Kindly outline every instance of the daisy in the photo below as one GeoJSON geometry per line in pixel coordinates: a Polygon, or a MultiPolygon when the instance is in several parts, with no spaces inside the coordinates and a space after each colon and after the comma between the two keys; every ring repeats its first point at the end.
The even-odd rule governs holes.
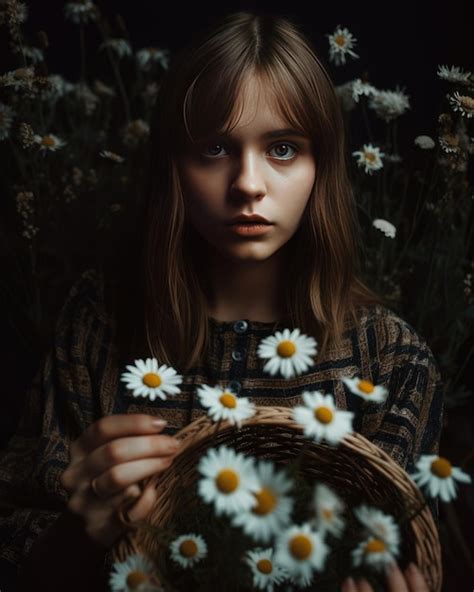
{"type": "Polygon", "coordinates": [[[155,47],[149,47],[139,50],[136,54],[136,58],[140,67],[145,70],[148,70],[154,62],[160,63],[165,70],[168,66],[169,57],[169,53],[170,53],[168,49],[162,49],[155,47]]]}
{"type": "Polygon", "coordinates": [[[128,41],[122,38],[111,38],[104,42],[100,45],[99,50],[109,48],[113,50],[117,54],[120,59],[127,56],[132,56],[132,49],[128,41]]]}
{"type": "Polygon", "coordinates": [[[10,0],[9,2],[5,2],[3,10],[0,6],[0,24],[2,24],[2,19],[7,22],[10,27],[14,27],[18,26],[22,24],[27,20],[28,14],[28,9],[26,5],[22,2],[16,0],[12,1],[10,0]]]}
{"type": "Polygon", "coordinates": [[[0,102],[0,140],[4,140],[8,138],[10,133],[14,115],[15,114],[12,108],[7,105],[0,102]]]}
{"type": "Polygon", "coordinates": [[[258,542],[268,543],[273,535],[277,534],[282,528],[287,526],[291,521],[290,517],[293,507],[293,501],[291,497],[285,494],[293,487],[293,483],[283,471],[277,472],[273,464],[268,461],[260,461],[256,467],[256,472],[259,482],[259,490],[253,494],[256,500],[256,505],[249,510],[235,514],[232,518],[232,524],[243,528],[244,532],[258,542]]]}
{"type": "Polygon", "coordinates": [[[472,72],[463,72],[461,68],[453,66],[449,67],[439,65],[437,74],[439,78],[446,80],[453,83],[468,83],[472,72]]]}
{"type": "Polygon", "coordinates": [[[319,391],[304,391],[302,395],[305,405],[294,407],[292,411],[293,419],[304,427],[304,434],[309,437],[313,437],[316,442],[320,442],[325,440],[330,444],[336,444],[340,442],[346,434],[352,432],[352,421],[354,413],[350,411],[337,410],[332,394],[324,394],[319,391]]]}
{"type": "Polygon", "coordinates": [[[460,111],[463,117],[471,118],[474,113],[474,98],[470,96],[466,95],[462,95],[457,91],[452,95],[448,95],[448,99],[451,104],[454,111],[460,111]]]}
{"type": "Polygon", "coordinates": [[[348,30],[347,28],[342,28],[338,25],[334,33],[326,35],[329,39],[329,59],[337,65],[345,64],[346,59],[346,55],[350,55],[352,57],[357,58],[360,56],[352,51],[353,46],[358,42],[348,30]]]}
{"type": "Polygon", "coordinates": [[[396,232],[396,227],[389,222],[383,219],[374,219],[372,225],[377,229],[384,233],[387,237],[391,238],[395,238],[396,232]]]}
{"type": "Polygon", "coordinates": [[[305,372],[314,362],[311,356],[317,355],[317,343],[315,339],[300,333],[300,329],[297,328],[292,331],[285,329],[282,332],[278,331],[275,334],[262,339],[257,350],[257,354],[261,359],[269,359],[263,369],[273,375],[279,372],[287,379],[305,372]]]}
{"type": "Polygon", "coordinates": [[[54,134],[47,134],[42,136],[35,133],[34,138],[34,142],[40,146],[40,151],[47,152],[45,151],[50,151],[54,152],[60,149],[66,145],[66,143],[54,134]]]}
{"type": "Polygon", "coordinates": [[[452,466],[449,460],[435,455],[422,455],[415,465],[417,470],[411,477],[419,487],[423,487],[424,491],[432,497],[440,497],[442,501],[447,502],[456,498],[456,481],[467,483],[471,483],[471,476],[463,472],[460,468],[452,466]]]}
{"type": "Polygon", "coordinates": [[[353,566],[357,567],[364,564],[377,570],[383,571],[385,567],[395,562],[395,557],[390,552],[386,543],[382,540],[375,537],[371,537],[361,542],[352,552],[352,558],[353,566]]]}
{"type": "Polygon", "coordinates": [[[343,501],[329,487],[322,483],[315,485],[313,496],[313,503],[316,516],[315,522],[319,532],[323,535],[327,532],[331,533],[334,537],[340,537],[345,527],[345,521],[341,515],[345,507],[343,501]]]}
{"type": "Polygon", "coordinates": [[[388,389],[380,385],[376,386],[370,381],[356,377],[351,378],[343,377],[341,379],[345,385],[349,388],[351,392],[361,397],[367,401],[378,403],[384,402],[388,394],[388,389]]]}
{"type": "Polygon", "coordinates": [[[146,361],[139,359],[135,360],[135,366],[131,365],[125,367],[130,371],[122,373],[120,380],[127,383],[127,388],[132,391],[133,397],[149,397],[152,402],[157,397],[163,400],[167,400],[167,395],[175,395],[181,392],[177,385],[182,384],[182,376],[176,373],[175,369],[164,364],[159,367],[156,358],[147,358],[146,361]]]}
{"type": "Polygon", "coordinates": [[[48,87],[41,91],[41,97],[46,100],[56,101],[58,99],[75,90],[75,85],[66,80],[60,75],[54,74],[56,75],[50,75],[46,77],[48,81],[48,87]]]}
{"type": "Polygon", "coordinates": [[[273,592],[274,585],[278,585],[287,579],[288,575],[285,569],[273,562],[273,554],[274,552],[272,548],[263,549],[259,548],[252,551],[248,551],[244,557],[244,561],[249,565],[253,575],[253,586],[258,589],[266,590],[266,592],[273,592]]]}
{"type": "Polygon", "coordinates": [[[24,56],[30,60],[34,64],[44,61],[44,54],[42,50],[38,48],[26,46],[22,48],[23,54],[24,56]]]}
{"type": "Polygon", "coordinates": [[[385,154],[380,151],[378,147],[374,147],[371,143],[365,145],[364,143],[362,151],[354,151],[351,155],[358,157],[357,163],[359,167],[365,166],[365,173],[372,174],[373,171],[382,168],[383,164],[381,158],[385,154]]]}
{"type": "Polygon", "coordinates": [[[31,90],[35,76],[33,67],[24,67],[22,68],[18,68],[12,71],[7,72],[0,77],[0,85],[7,87],[12,86],[14,90],[22,89],[31,90]]]}
{"type": "Polygon", "coordinates": [[[237,425],[240,429],[242,420],[248,419],[254,415],[256,411],[255,406],[250,402],[248,398],[238,397],[230,391],[221,389],[217,385],[213,388],[207,385],[203,385],[197,389],[198,395],[201,405],[208,408],[208,414],[214,421],[227,420],[234,425],[237,425]]]}
{"type": "Polygon", "coordinates": [[[250,509],[257,504],[254,494],[260,490],[260,485],[255,470],[253,457],[248,457],[222,444],[218,449],[212,448],[199,460],[198,469],[203,477],[198,484],[198,491],[201,497],[208,503],[214,503],[215,510],[217,515],[226,514],[232,514],[250,509]]]}
{"type": "Polygon", "coordinates": [[[150,129],[148,123],[141,119],[137,119],[127,124],[123,133],[123,140],[125,144],[130,147],[134,147],[138,145],[139,142],[149,135],[150,129]]]}
{"type": "Polygon", "coordinates": [[[394,556],[399,554],[400,535],[398,526],[392,516],[384,513],[381,510],[364,505],[362,505],[354,509],[354,513],[358,520],[364,527],[368,535],[384,542],[387,550],[394,556]]]}
{"type": "Polygon", "coordinates": [[[200,534],[189,533],[188,534],[184,534],[175,539],[170,545],[170,555],[173,560],[184,568],[192,567],[207,555],[207,544],[200,534]]]}
{"type": "Polygon", "coordinates": [[[306,587],[311,583],[314,570],[322,571],[329,548],[324,542],[322,536],[307,523],[300,525],[294,525],[283,531],[278,535],[276,540],[275,563],[287,570],[291,578],[301,587],[306,587]]]}
{"type": "Polygon", "coordinates": [[[121,156],[113,152],[105,150],[100,151],[100,156],[109,160],[111,160],[117,163],[123,163],[125,159],[121,156]]]}
{"type": "Polygon", "coordinates": [[[432,149],[435,147],[435,143],[433,139],[429,136],[425,135],[420,135],[415,138],[414,143],[414,144],[422,149],[427,150],[432,149]]]}
{"type": "Polygon", "coordinates": [[[375,87],[368,83],[364,82],[360,78],[352,81],[352,95],[353,99],[356,103],[359,102],[359,97],[363,95],[367,96],[371,96],[375,95],[378,91],[375,87]]]}
{"type": "Polygon", "coordinates": [[[137,554],[129,555],[125,561],[120,563],[118,562],[114,563],[112,571],[109,578],[109,585],[112,592],[135,592],[140,584],[153,583],[153,576],[155,576],[154,565],[148,558],[138,552],[137,554]]]}
{"type": "Polygon", "coordinates": [[[440,146],[443,151],[447,153],[455,153],[459,152],[459,138],[457,135],[450,133],[446,133],[438,137],[440,146]]]}
{"type": "Polygon", "coordinates": [[[403,114],[406,110],[410,108],[409,99],[408,95],[404,94],[398,87],[396,91],[377,91],[377,93],[372,96],[369,102],[369,108],[373,109],[376,113],[376,115],[387,122],[403,114]]]}
{"type": "Polygon", "coordinates": [[[75,24],[84,24],[91,20],[96,20],[98,12],[96,6],[89,0],[75,0],[67,3],[64,8],[65,17],[75,24]]]}

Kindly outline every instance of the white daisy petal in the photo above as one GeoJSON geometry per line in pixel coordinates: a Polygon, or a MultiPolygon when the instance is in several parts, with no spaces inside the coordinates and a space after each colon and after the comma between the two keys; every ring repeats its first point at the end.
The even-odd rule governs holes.
{"type": "Polygon", "coordinates": [[[157,397],[165,401],[169,395],[174,395],[180,393],[180,389],[177,385],[182,384],[182,376],[177,374],[173,368],[168,367],[164,364],[158,367],[158,361],[154,358],[147,358],[146,361],[139,359],[135,360],[135,366],[127,365],[126,368],[130,371],[122,373],[120,380],[126,383],[128,389],[131,390],[134,397],[148,397],[152,402],[157,397]]]}

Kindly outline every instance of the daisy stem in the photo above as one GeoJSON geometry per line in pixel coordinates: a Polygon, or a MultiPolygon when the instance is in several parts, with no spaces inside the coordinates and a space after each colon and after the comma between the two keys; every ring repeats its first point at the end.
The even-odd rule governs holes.
{"type": "Polygon", "coordinates": [[[364,100],[361,100],[362,111],[369,139],[369,143],[373,143],[371,130],[366,107],[364,100]]]}
{"type": "Polygon", "coordinates": [[[82,23],[79,28],[80,40],[81,65],[81,82],[84,83],[85,81],[85,41],[84,26],[82,23]]]}

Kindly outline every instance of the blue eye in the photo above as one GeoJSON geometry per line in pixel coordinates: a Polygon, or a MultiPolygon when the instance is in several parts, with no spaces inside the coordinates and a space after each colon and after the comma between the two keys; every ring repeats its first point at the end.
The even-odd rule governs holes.
{"type": "MultiPolygon", "coordinates": [[[[294,159],[299,150],[298,149],[297,147],[291,144],[282,142],[282,143],[275,144],[272,148],[273,149],[277,147],[281,147],[282,146],[286,148],[289,148],[295,152],[295,155],[288,158],[280,158],[280,160],[290,160],[294,159]]],[[[221,144],[215,143],[217,144],[209,144],[208,143],[207,148],[213,148],[217,147],[221,148],[224,146],[221,144]]],[[[217,153],[211,154],[207,153],[201,153],[206,157],[210,157],[210,158],[220,155],[217,153]]],[[[283,156],[285,155],[281,155],[279,156],[283,156]]]]}

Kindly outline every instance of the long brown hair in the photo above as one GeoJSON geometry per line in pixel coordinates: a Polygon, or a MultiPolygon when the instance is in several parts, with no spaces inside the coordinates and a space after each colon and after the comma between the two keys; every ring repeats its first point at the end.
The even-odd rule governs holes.
{"type": "Polygon", "coordinates": [[[236,122],[235,106],[241,87],[248,75],[260,76],[273,91],[281,115],[294,127],[310,135],[317,166],[316,180],[300,226],[287,245],[292,254],[284,289],[284,300],[290,322],[318,341],[320,359],[325,356],[330,343],[338,347],[347,322],[359,324],[361,308],[386,302],[360,280],[359,229],[356,205],[348,175],[344,125],[341,106],[333,85],[311,42],[296,23],[286,17],[245,11],[227,14],[208,29],[194,37],[189,44],[174,55],[160,84],[152,129],[148,179],[129,240],[124,245],[125,258],[117,258],[120,283],[109,288],[117,305],[116,316],[122,360],[128,362],[137,356],[152,357],[183,372],[200,363],[208,341],[208,293],[204,277],[199,271],[205,263],[200,257],[199,241],[187,220],[177,163],[186,142],[214,130],[230,130],[236,122]]]}

